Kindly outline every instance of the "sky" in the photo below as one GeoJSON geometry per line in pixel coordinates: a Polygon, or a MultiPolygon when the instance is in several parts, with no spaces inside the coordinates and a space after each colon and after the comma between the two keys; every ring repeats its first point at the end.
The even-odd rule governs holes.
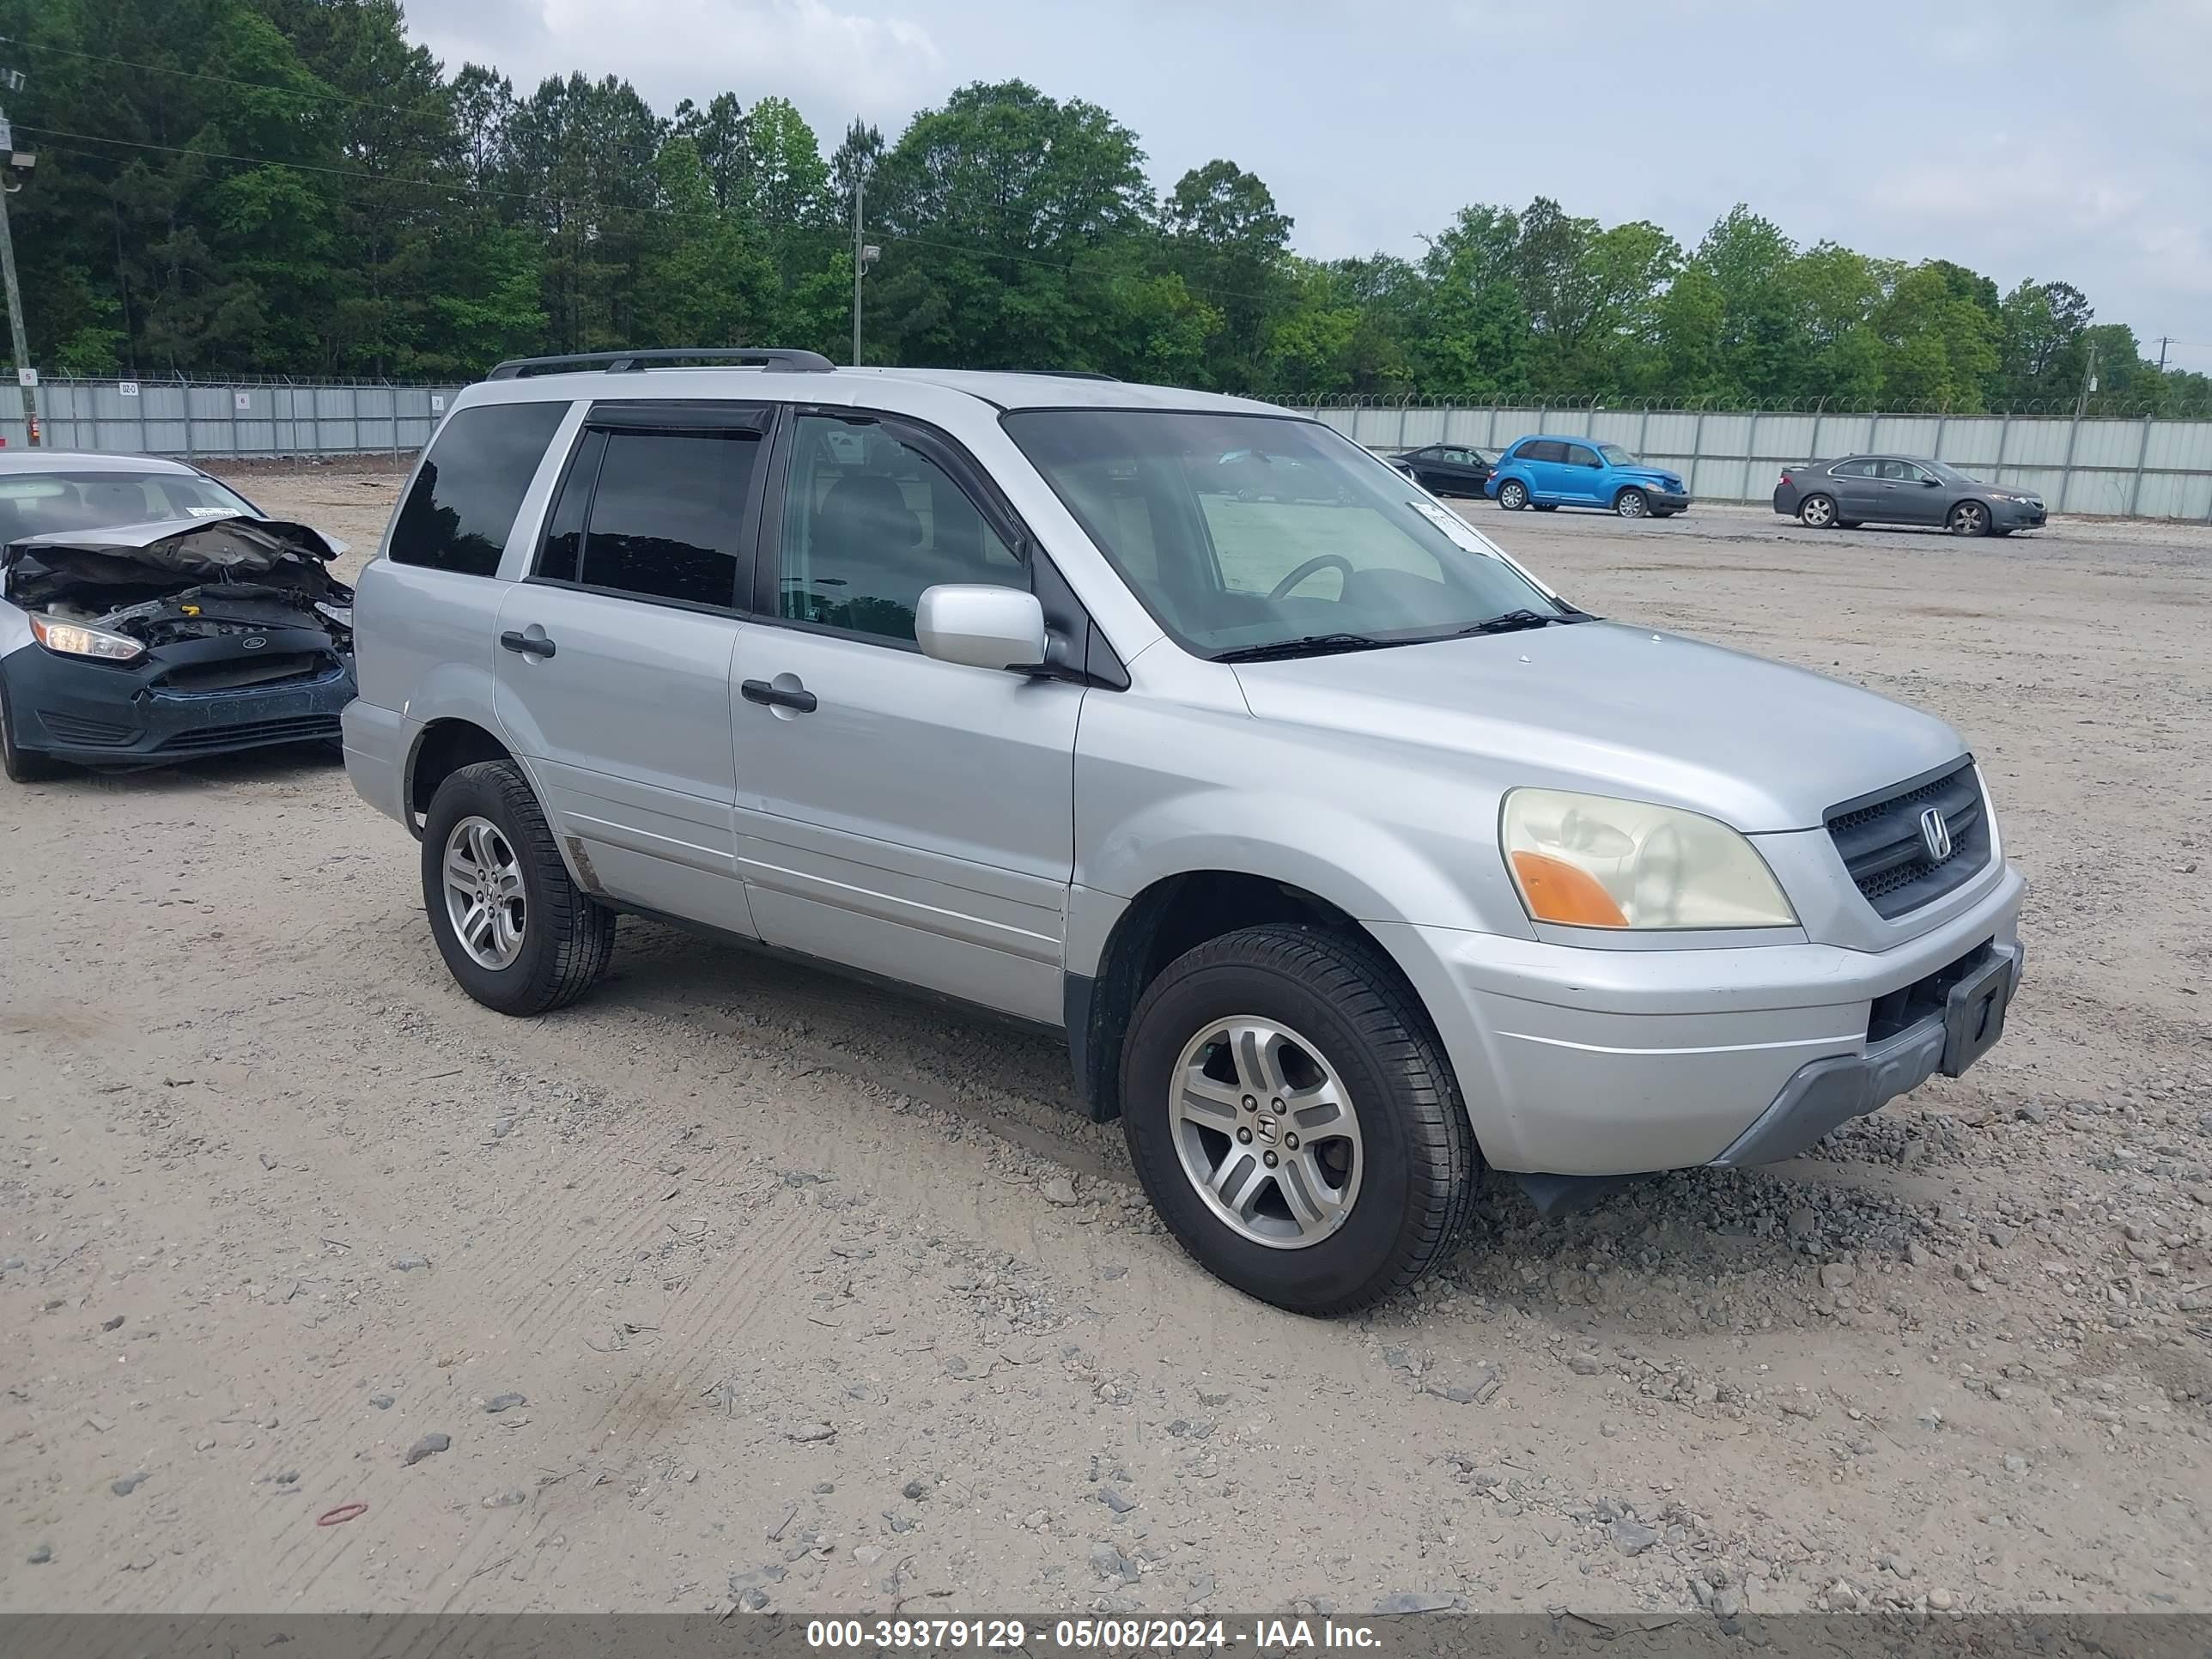
{"type": "Polygon", "coordinates": [[[896,138],[910,116],[967,82],[1025,78],[1052,95],[1100,103],[1139,135],[1157,185],[1219,155],[1258,173],[1294,222],[1293,246],[1315,258],[1420,251],[1420,239],[1473,201],[1521,206],[1540,194],[1605,222],[1648,218],[1688,246],[1739,200],[1804,244],[1830,238],[1875,256],[1952,258],[1997,281],[2068,280],[2087,293],[2100,321],[2131,324],[2154,360],[2166,334],[2172,364],[2212,371],[2212,0],[406,0],[410,32],[454,70],[467,60],[495,64],[525,93],[547,74],[625,76],[664,114],[682,98],[788,96],[831,149],[856,114],[896,138]]]}

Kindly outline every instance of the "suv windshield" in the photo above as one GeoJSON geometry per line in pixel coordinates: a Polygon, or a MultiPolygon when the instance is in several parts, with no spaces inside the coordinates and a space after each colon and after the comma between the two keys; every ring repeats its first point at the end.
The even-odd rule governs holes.
{"type": "Polygon", "coordinates": [[[1604,443],[1597,446],[1601,454],[1607,464],[1613,466],[1630,466],[1638,465],[1638,459],[1618,444],[1604,443]]]}
{"type": "Polygon", "coordinates": [[[1449,637],[1509,612],[1528,611],[1543,621],[1580,617],[1506,562],[1475,531],[1445,509],[1409,495],[1404,477],[1322,424],[1292,418],[1164,410],[1076,410],[1008,413],[1002,424],[1164,629],[1187,648],[1206,656],[1310,641],[1316,649],[1343,648],[1343,642],[1397,644],[1449,637]]]}
{"type": "Polygon", "coordinates": [[[0,474],[0,544],[49,532],[95,530],[173,520],[255,514],[250,503],[215,481],[191,474],[100,470],[96,471],[0,474]]]}

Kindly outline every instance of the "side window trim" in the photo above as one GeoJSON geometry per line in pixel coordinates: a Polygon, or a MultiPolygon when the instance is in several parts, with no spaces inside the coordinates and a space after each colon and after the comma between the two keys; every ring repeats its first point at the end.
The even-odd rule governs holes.
{"type": "MultiPolygon", "coordinates": [[[[769,476],[776,459],[774,443],[780,424],[775,405],[697,405],[708,419],[672,421],[665,413],[681,404],[629,405],[602,403],[586,409],[538,526],[523,581],[635,603],[723,616],[744,616],[759,565],[769,476]],[[629,434],[721,436],[734,431],[753,431],[758,437],[730,441],[758,442],[763,449],[749,480],[740,523],[731,600],[726,604],[706,604],[541,574],[547,542],[571,473],[596,435],[618,431],[629,434]],[[601,414],[609,410],[624,411],[617,419],[601,419],[601,414]],[[722,411],[745,411],[744,418],[722,418],[722,411]],[[630,409],[650,410],[650,414],[631,416],[630,409]]],[[[599,481],[596,471],[582,504],[577,568],[580,578],[599,481]]],[[[599,465],[604,467],[605,444],[599,446],[599,465]]]]}

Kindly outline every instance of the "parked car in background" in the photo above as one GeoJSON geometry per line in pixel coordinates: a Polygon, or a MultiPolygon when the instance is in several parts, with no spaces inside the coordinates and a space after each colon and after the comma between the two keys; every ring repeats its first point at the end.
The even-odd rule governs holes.
{"type": "Polygon", "coordinates": [[[507,365],[454,400],[359,583],[361,696],[344,713],[346,765],[360,794],[417,838],[428,931],[461,989],[495,1011],[530,1017],[580,997],[610,964],[618,912],[655,915],[1063,1030],[1081,1097],[1096,1117],[1122,1116],[1137,1176],[1175,1237],[1224,1280],[1283,1307],[1316,1315],[1363,1308],[1449,1258],[1482,1170],[1515,1172],[1547,1204],[1631,1170],[1776,1162],[1939,1073],[1956,1076],[1999,1039],[2019,974],[2021,896],[1972,755],[1942,721],[1838,680],[1582,611],[1451,511],[1322,422],[1234,397],[1010,373],[838,368],[809,350],[587,356],[507,365]]]}
{"type": "Polygon", "coordinates": [[[1437,495],[1483,495],[1497,459],[1496,453],[1466,446],[1435,444],[1389,456],[1390,464],[1437,495]]]}
{"type": "Polygon", "coordinates": [[[265,519],[234,489],[186,465],[144,456],[30,451],[0,454],[0,762],[12,781],[52,776],[59,761],[105,768],[148,764],[274,744],[337,740],[340,713],[354,694],[349,588],[329,576],[327,562],[344,548],[307,526],[265,519]]]}
{"type": "Polygon", "coordinates": [[[1686,508],[1692,501],[1682,477],[1671,471],[1645,465],[1620,446],[1583,438],[1539,435],[1522,437],[1507,449],[1497,463],[1485,492],[1507,511],[1533,507],[1544,511],[1570,506],[1609,510],[1624,518],[1667,517],[1686,508]]]}
{"type": "Polygon", "coordinates": [[[2048,521],[2045,503],[2039,495],[2000,488],[1926,458],[1860,455],[1832,461],[1814,461],[1784,470],[1774,491],[1773,507],[1778,515],[1793,516],[1809,527],[1851,529],[1869,522],[1940,526],[1960,536],[2008,535],[2015,531],[2042,527],[2048,521]]]}

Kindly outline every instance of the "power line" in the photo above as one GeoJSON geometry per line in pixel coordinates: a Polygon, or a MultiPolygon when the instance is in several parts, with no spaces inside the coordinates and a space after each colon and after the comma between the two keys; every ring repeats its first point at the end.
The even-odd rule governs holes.
{"type": "Polygon", "coordinates": [[[413,112],[403,106],[362,98],[323,87],[283,86],[164,65],[140,63],[106,54],[93,53],[0,35],[0,42],[87,62],[106,64],[144,72],[159,74],[294,97],[337,101],[399,114],[413,112]]]}

